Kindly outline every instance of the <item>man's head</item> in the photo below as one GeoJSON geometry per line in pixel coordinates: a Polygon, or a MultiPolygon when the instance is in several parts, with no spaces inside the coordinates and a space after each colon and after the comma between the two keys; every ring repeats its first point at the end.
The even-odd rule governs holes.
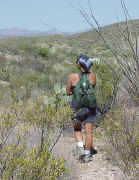
{"type": "Polygon", "coordinates": [[[81,54],[77,57],[77,58],[76,62],[78,66],[79,69],[81,69],[81,71],[85,72],[89,72],[93,64],[92,59],[91,61],[91,57],[90,59],[87,55],[81,54]]]}

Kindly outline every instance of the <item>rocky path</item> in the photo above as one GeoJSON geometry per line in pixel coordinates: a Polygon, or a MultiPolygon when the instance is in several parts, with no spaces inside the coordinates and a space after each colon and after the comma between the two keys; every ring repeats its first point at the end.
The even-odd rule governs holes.
{"type": "Polygon", "coordinates": [[[61,177],[58,179],[63,180],[123,180],[122,175],[122,174],[119,169],[119,168],[113,165],[106,159],[105,154],[103,147],[103,143],[101,139],[98,139],[94,137],[94,141],[95,147],[96,148],[98,152],[97,154],[93,156],[93,158],[91,162],[84,164],[85,163],[81,163],[77,160],[75,158],[73,154],[73,150],[75,149],[75,141],[74,137],[65,135],[62,135],[62,136],[59,141],[56,145],[54,152],[57,156],[62,156],[66,161],[66,166],[68,167],[68,171],[65,175],[64,177],[61,177]]]}

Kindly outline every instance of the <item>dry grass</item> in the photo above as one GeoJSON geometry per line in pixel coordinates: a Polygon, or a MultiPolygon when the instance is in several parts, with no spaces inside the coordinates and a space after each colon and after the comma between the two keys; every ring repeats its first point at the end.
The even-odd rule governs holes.
{"type": "Polygon", "coordinates": [[[139,126],[139,118],[138,113],[139,107],[132,107],[128,108],[127,106],[123,104],[119,104],[119,106],[113,110],[112,110],[106,115],[104,123],[105,135],[105,139],[107,143],[106,150],[108,159],[111,159],[114,164],[119,166],[122,171],[123,171],[127,178],[132,179],[136,179],[138,178],[138,174],[139,152],[139,130],[138,132],[139,126]]]}

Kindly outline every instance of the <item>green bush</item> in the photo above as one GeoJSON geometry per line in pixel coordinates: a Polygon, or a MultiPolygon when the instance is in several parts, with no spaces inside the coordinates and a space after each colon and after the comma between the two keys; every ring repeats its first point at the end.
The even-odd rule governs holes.
{"type": "Polygon", "coordinates": [[[19,54],[25,54],[34,55],[37,51],[37,49],[34,45],[34,44],[26,42],[27,41],[23,42],[25,41],[21,42],[18,46],[19,52],[19,54]]]}
{"type": "Polygon", "coordinates": [[[6,180],[12,179],[17,180],[15,179],[26,180],[56,180],[58,176],[60,176],[66,169],[64,164],[64,160],[61,158],[57,159],[53,157],[51,152],[52,150],[51,146],[54,148],[53,142],[50,141],[49,138],[51,128],[56,124],[58,128],[62,117],[66,118],[66,111],[64,116],[62,110],[62,114],[56,115],[56,111],[55,107],[51,107],[44,104],[38,99],[37,101],[31,104],[25,106],[17,105],[13,105],[5,110],[0,116],[1,121],[0,122],[0,160],[1,164],[0,169],[0,178],[6,180]],[[34,135],[34,134],[38,133],[41,138],[33,144],[29,144],[32,143],[28,141],[30,137],[34,135]],[[58,119],[53,116],[61,117],[58,119]]]}
{"type": "Polygon", "coordinates": [[[47,48],[38,48],[38,55],[39,55],[44,58],[49,58],[50,54],[50,50],[47,48]]]}
{"type": "Polygon", "coordinates": [[[100,111],[102,114],[107,112],[112,106],[115,100],[117,94],[119,82],[119,76],[116,75],[116,68],[117,68],[113,63],[113,67],[115,71],[112,70],[109,65],[102,61],[103,62],[98,63],[94,63],[92,70],[96,75],[96,85],[95,89],[97,100],[98,107],[100,111]]]}

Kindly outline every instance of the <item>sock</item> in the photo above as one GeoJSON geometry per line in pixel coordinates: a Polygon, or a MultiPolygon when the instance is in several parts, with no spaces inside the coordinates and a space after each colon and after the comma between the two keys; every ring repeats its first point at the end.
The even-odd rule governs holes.
{"type": "Polygon", "coordinates": [[[89,150],[85,150],[85,155],[91,154],[90,153],[90,151],[89,150]]]}
{"type": "Polygon", "coordinates": [[[83,147],[83,142],[81,141],[82,142],[77,142],[77,146],[79,147],[83,147]]]}

